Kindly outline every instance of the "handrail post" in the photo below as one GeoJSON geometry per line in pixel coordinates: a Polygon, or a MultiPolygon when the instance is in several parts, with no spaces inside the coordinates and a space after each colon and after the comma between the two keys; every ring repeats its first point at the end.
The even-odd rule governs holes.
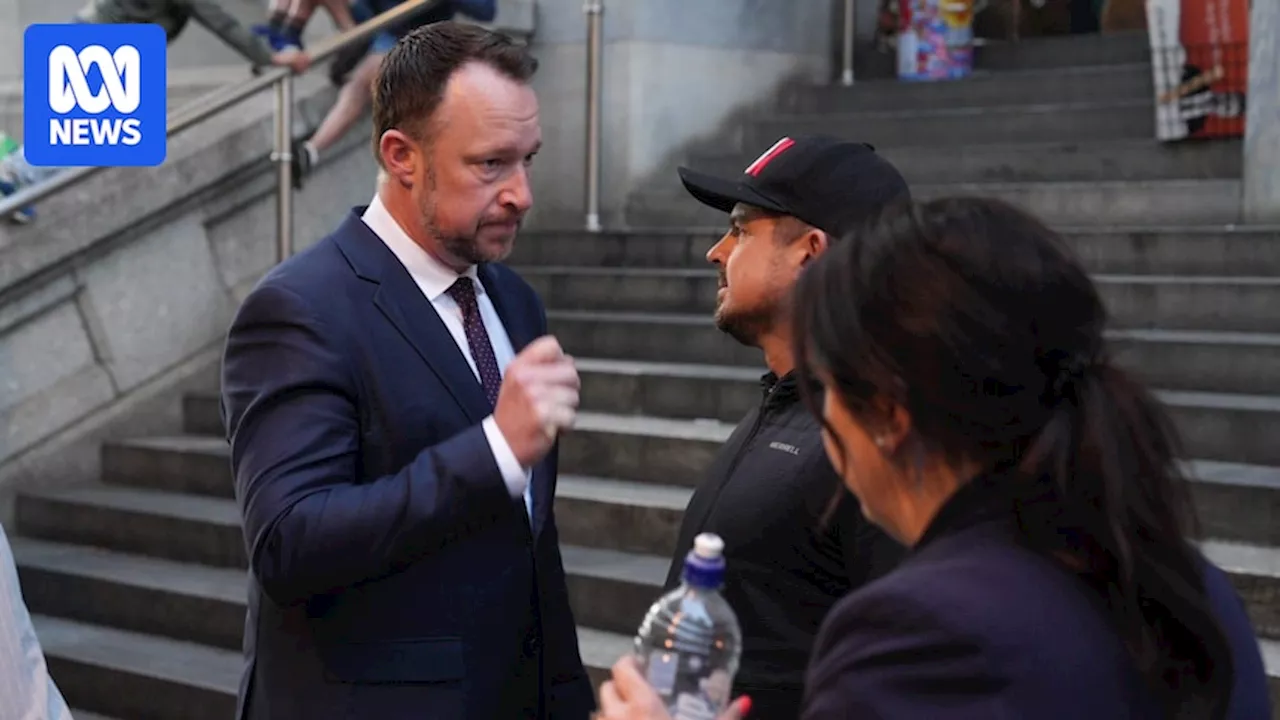
{"type": "Polygon", "coordinates": [[[585,225],[588,232],[600,232],[602,228],[600,218],[601,142],[603,24],[603,0],[586,0],[583,10],[587,17],[587,31],[586,54],[587,58],[586,93],[585,203],[586,207],[585,225]]]}
{"type": "Polygon", "coordinates": [[[275,109],[274,113],[275,133],[273,160],[276,164],[277,176],[277,262],[282,262],[290,257],[293,251],[293,173],[292,142],[293,76],[285,74],[275,83],[275,109]]]}
{"type": "Polygon", "coordinates": [[[856,0],[844,0],[842,63],[841,85],[851,87],[854,83],[854,67],[856,12],[856,0]]]}

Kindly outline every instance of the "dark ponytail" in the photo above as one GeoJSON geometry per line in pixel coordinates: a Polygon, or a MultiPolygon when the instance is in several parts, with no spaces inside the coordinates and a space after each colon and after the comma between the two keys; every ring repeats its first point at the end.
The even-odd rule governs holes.
{"type": "Polygon", "coordinates": [[[1169,718],[1224,718],[1232,680],[1231,649],[1214,616],[1204,588],[1202,558],[1187,541],[1198,534],[1188,487],[1177,466],[1179,446],[1171,420],[1148,390],[1105,360],[1084,361],[1078,371],[1064,369],[1056,404],[1046,424],[1021,457],[1019,466],[1026,476],[1050,479],[1057,505],[1028,504],[1020,507],[1020,520],[1029,544],[1046,554],[1062,554],[1080,564],[1079,572],[1106,599],[1116,627],[1137,667],[1162,700],[1169,718]],[[1053,507],[1052,518],[1044,510],[1053,507]]]}
{"type": "MultiPolygon", "coordinates": [[[[1187,483],[1180,473],[1177,434],[1161,405],[1144,386],[1108,360],[1101,333],[1108,317],[1094,284],[1052,231],[1024,212],[995,200],[948,199],[893,208],[864,230],[837,243],[801,277],[794,294],[794,349],[800,374],[822,377],[850,410],[870,419],[884,399],[906,408],[920,450],[952,463],[976,463],[990,471],[1009,469],[1020,484],[1017,518],[1026,545],[1069,568],[1097,591],[1136,666],[1172,718],[1215,720],[1224,716],[1234,681],[1230,646],[1213,613],[1204,584],[1204,561],[1190,541],[1198,534],[1187,483]]],[[[816,399],[808,392],[805,402],[818,413],[816,399]]]]}

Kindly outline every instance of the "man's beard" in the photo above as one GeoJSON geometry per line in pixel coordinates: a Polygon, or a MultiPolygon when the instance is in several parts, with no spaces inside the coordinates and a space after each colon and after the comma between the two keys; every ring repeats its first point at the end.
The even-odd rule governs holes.
{"type": "Polygon", "coordinates": [[[744,346],[759,347],[758,338],[768,329],[771,319],[771,313],[761,311],[733,312],[726,312],[723,307],[718,307],[715,313],[714,320],[716,327],[744,346]]]}
{"type": "Polygon", "coordinates": [[[511,251],[511,242],[506,243],[505,251],[491,255],[486,253],[478,241],[479,229],[486,223],[483,218],[476,228],[467,233],[448,232],[438,223],[433,193],[422,201],[419,208],[425,229],[439,244],[442,250],[449,256],[468,265],[476,265],[503,260],[511,251]]]}

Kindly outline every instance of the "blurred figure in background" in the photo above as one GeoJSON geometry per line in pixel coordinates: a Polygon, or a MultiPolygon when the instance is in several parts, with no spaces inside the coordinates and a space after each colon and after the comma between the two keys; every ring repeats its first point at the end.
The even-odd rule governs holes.
{"type": "MultiPolygon", "coordinates": [[[[796,368],[821,380],[821,393],[806,393],[805,403],[821,421],[828,455],[868,518],[913,550],[894,572],[842,600],[825,619],[807,678],[802,718],[1061,719],[1101,718],[1262,720],[1271,717],[1262,657],[1241,600],[1222,571],[1208,562],[1193,544],[1196,528],[1187,483],[1178,475],[1177,439],[1167,414],[1147,389],[1108,359],[1102,333],[1108,317],[1096,288],[1056,234],[1023,212],[996,200],[951,199],[897,208],[851,241],[838,243],[800,279],[793,298],[796,368]]],[[[623,659],[600,694],[605,719],[665,717],[631,659],[623,659]]]]}
{"type": "MultiPolygon", "coordinates": [[[[75,17],[74,22],[101,24],[158,24],[164,29],[169,43],[174,42],[192,20],[202,25],[230,47],[250,61],[255,71],[270,65],[288,66],[301,73],[309,66],[309,58],[298,48],[274,50],[223,8],[217,0],[91,0],[75,17]]],[[[7,197],[27,187],[41,182],[63,169],[58,167],[36,167],[27,162],[22,147],[8,148],[0,137],[0,197],[7,197]]],[[[21,224],[33,221],[35,214],[33,208],[24,208],[12,214],[8,221],[21,224]]]]}
{"type": "Polygon", "coordinates": [[[301,36],[318,6],[323,6],[328,12],[338,30],[342,32],[355,26],[355,22],[347,0],[270,0],[268,11],[268,22],[252,28],[254,33],[264,38],[274,51],[305,50],[301,36]]]}

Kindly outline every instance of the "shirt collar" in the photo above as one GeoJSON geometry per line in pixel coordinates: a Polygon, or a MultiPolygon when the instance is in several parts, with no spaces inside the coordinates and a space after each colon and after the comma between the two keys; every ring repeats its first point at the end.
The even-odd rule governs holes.
{"type": "Polygon", "coordinates": [[[371,202],[362,215],[362,220],[387,246],[397,258],[430,301],[434,301],[443,294],[462,276],[470,277],[478,295],[486,293],[483,283],[479,282],[476,266],[471,266],[461,275],[437,260],[411,239],[399,223],[389,212],[376,193],[371,202]]]}

